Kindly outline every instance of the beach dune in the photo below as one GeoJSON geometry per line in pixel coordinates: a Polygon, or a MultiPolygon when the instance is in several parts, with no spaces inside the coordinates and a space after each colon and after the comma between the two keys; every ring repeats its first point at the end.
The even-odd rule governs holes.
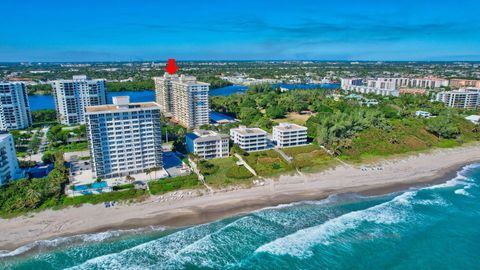
{"type": "Polygon", "coordinates": [[[456,171],[464,165],[480,161],[480,145],[475,144],[459,148],[435,150],[431,152],[386,160],[378,163],[362,166],[342,165],[320,173],[305,175],[282,176],[277,179],[263,179],[261,184],[253,187],[224,190],[198,195],[194,192],[187,196],[153,196],[142,202],[131,204],[120,204],[114,207],[106,208],[102,204],[68,208],[56,211],[50,210],[10,219],[0,219],[0,250],[12,250],[18,247],[37,240],[110,230],[139,228],[152,225],[159,226],[182,226],[203,223],[213,220],[242,213],[269,206],[307,200],[320,200],[332,194],[351,192],[367,194],[381,194],[405,189],[409,187],[426,185],[453,178],[456,171]]]}

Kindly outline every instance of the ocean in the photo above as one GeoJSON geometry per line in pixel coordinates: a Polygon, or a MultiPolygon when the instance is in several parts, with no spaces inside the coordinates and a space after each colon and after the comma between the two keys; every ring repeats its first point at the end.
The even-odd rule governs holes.
{"type": "Polygon", "coordinates": [[[36,242],[13,251],[0,252],[0,269],[399,269],[480,269],[480,164],[473,164],[465,167],[452,179],[442,184],[379,196],[363,196],[356,194],[345,194],[335,195],[320,201],[306,201],[262,209],[246,214],[209,223],[172,230],[160,227],[126,231],[115,231],[61,238],[36,242]]]}

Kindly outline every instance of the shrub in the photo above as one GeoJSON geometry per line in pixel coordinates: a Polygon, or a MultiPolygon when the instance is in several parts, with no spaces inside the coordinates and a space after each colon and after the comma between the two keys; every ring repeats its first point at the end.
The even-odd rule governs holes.
{"type": "Polygon", "coordinates": [[[234,166],[236,167],[232,167],[227,170],[226,175],[228,178],[237,179],[245,179],[249,178],[253,176],[245,167],[241,166],[234,166]]]}

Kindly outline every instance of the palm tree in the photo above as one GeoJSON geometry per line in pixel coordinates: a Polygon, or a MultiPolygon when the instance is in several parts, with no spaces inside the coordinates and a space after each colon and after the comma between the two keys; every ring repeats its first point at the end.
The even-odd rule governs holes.
{"type": "Polygon", "coordinates": [[[150,168],[146,169],[145,168],[145,172],[150,178],[150,182],[152,180],[151,177],[151,172],[152,172],[154,171],[150,168]]]}
{"type": "Polygon", "coordinates": [[[127,175],[126,178],[127,181],[131,183],[135,181],[135,178],[130,175],[127,175]]]}
{"type": "Polygon", "coordinates": [[[32,208],[34,208],[40,202],[41,198],[41,193],[35,189],[34,190],[33,188],[28,190],[26,196],[27,194],[27,199],[26,203],[32,208]]]}

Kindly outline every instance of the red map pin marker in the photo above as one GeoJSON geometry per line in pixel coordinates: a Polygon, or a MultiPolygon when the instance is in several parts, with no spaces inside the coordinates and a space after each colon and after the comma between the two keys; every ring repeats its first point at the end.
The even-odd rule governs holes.
{"type": "Polygon", "coordinates": [[[168,73],[172,75],[176,73],[176,70],[177,72],[179,68],[176,65],[176,60],[174,59],[168,59],[168,62],[166,67],[165,68],[165,69],[168,73]]]}

